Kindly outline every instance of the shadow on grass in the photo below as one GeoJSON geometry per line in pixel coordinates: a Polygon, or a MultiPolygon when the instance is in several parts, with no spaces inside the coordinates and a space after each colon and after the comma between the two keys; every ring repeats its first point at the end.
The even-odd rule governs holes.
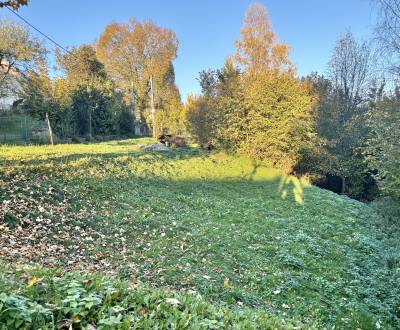
{"type": "MultiPolygon", "coordinates": [[[[253,198],[260,199],[274,199],[287,200],[289,204],[294,203],[298,205],[304,204],[305,200],[305,191],[310,185],[295,177],[283,174],[277,175],[277,170],[271,169],[275,172],[268,176],[255,177],[251,179],[243,177],[221,178],[209,176],[210,177],[196,177],[190,178],[184,177],[178,178],[160,176],[150,171],[137,174],[133,173],[127,173],[117,179],[111,175],[102,178],[94,177],[87,179],[93,189],[108,193],[110,197],[119,190],[124,191],[127,185],[140,192],[141,196],[151,198],[169,199],[182,198],[190,203],[190,197],[195,197],[195,200],[209,199],[211,197],[217,197],[231,201],[234,205],[236,200],[249,199],[253,198]],[[114,190],[109,185],[117,185],[114,190]],[[119,181],[122,186],[117,186],[119,181]]],[[[153,163],[155,161],[151,160],[149,162],[153,163]]]]}
{"type": "MultiPolygon", "coordinates": [[[[275,182],[277,186],[277,191],[283,200],[292,192],[295,202],[299,204],[304,204],[304,193],[303,189],[309,185],[300,180],[295,176],[282,173],[278,175],[272,173],[266,176],[266,181],[275,182]]],[[[241,177],[245,180],[253,181],[260,170],[270,170],[272,168],[263,163],[258,161],[252,161],[252,170],[248,173],[241,177]]]]}
{"type": "Polygon", "coordinates": [[[67,154],[62,154],[55,149],[54,153],[49,152],[42,154],[32,155],[32,159],[27,157],[20,159],[6,159],[8,158],[0,154],[0,162],[4,165],[17,165],[21,164],[26,165],[35,165],[35,166],[51,162],[62,163],[66,163],[72,161],[78,161],[85,158],[95,159],[102,160],[100,159],[108,160],[126,156],[137,159],[149,160],[152,159],[155,161],[166,160],[184,160],[196,157],[208,157],[211,153],[197,148],[184,148],[180,149],[172,149],[168,151],[154,151],[150,152],[139,149],[127,150],[122,150],[118,152],[99,152],[95,150],[92,152],[78,152],[67,154]],[[39,158],[34,158],[36,156],[39,158]]]}
{"type": "MultiPolygon", "coordinates": [[[[79,181],[96,180],[96,186],[101,185],[103,190],[108,184],[107,179],[138,179],[143,184],[163,184],[165,174],[170,182],[175,182],[175,186],[179,186],[183,182],[189,182],[193,179],[189,176],[185,177],[180,176],[186,169],[176,167],[169,173],[169,166],[175,161],[188,160],[196,158],[206,160],[210,160],[214,163],[219,161],[220,155],[218,151],[210,152],[197,148],[184,148],[164,151],[147,152],[142,150],[123,150],[119,152],[100,152],[95,149],[91,152],[79,152],[63,154],[55,149],[53,154],[49,149],[43,156],[33,154],[31,158],[11,159],[0,159],[1,163],[10,168],[27,167],[28,171],[46,174],[51,170],[57,175],[71,167],[72,171],[64,174],[78,180],[76,183],[79,187],[79,181]],[[108,164],[113,168],[108,172],[103,172],[102,177],[93,176],[90,170],[95,169],[103,170],[108,164]],[[60,173],[56,173],[61,165],[60,173]],[[176,174],[176,180],[172,179],[176,174]],[[88,176],[84,175],[87,170],[88,176]]],[[[234,191],[235,183],[245,184],[242,189],[248,189],[250,182],[257,186],[261,183],[283,199],[292,196],[297,204],[304,204],[304,193],[303,189],[306,185],[296,177],[287,175],[276,169],[272,168],[261,162],[253,161],[250,166],[247,165],[244,175],[230,176],[229,166],[220,168],[212,166],[202,169],[202,173],[194,173],[193,182],[189,187],[209,186],[209,189],[214,189],[216,184],[225,186],[230,185],[234,191]],[[220,178],[209,172],[222,169],[226,171],[220,178]]],[[[169,182],[166,186],[173,186],[169,182]]],[[[197,166],[194,161],[193,166],[197,166]]]]}

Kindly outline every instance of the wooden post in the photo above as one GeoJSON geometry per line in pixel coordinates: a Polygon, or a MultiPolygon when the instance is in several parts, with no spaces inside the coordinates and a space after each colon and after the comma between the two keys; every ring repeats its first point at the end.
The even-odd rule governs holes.
{"type": "Polygon", "coordinates": [[[47,111],[46,114],[46,120],[48,127],[48,129],[50,137],[51,144],[54,145],[53,136],[51,127],[47,111]]]}

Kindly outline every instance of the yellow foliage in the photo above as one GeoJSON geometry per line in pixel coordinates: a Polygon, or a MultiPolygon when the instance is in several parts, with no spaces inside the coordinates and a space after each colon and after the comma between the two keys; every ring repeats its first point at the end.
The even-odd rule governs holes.
{"type": "Polygon", "coordinates": [[[28,280],[27,284],[29,284],[26,286],[31,287],[35,285],[39,282],[39,279],[36,277],[30,277],[28,280]]]}
{"type": "Polygon", "coordinates": [[[243,66],[246,72],[250,74],[257,73],[264,71],[276,71],[280,72],[293,71],[294,67],[288,57],[290,49],[286,44],[277,42],[276,36],[271,27],[266,8],[259,4],[253,4],[248,9],[245,14],[243,26],[241,30],[242,39],[236,41],[237,52],[234,58],[238,63],[243,66]]]}

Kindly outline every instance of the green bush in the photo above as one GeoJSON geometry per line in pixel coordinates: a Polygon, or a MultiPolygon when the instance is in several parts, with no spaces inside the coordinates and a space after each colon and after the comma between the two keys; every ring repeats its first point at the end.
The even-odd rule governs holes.
{"type": "Polygon", "coordinates": [[[400,200],[388,197],[384,197],[386,198],[381,198],[376,200],[371,204],[384,220],[386,223],[386,225],[392,225],[396,227],[396,228],[400,228],[400,200]]]}
{"type": "Polygon", "coordinates": [[[83,143],[85,142],[85,138],[80,137],[76,136],[73,136],[72,138],[72,142],[75,143],[83,143]]]}

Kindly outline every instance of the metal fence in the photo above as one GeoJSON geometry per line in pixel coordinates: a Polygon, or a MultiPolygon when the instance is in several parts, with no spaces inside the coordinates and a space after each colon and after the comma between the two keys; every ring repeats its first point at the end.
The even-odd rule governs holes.
{"type": "Polygon", "coordinates": [[[0,144],[23,144],[32,143],[36,141],[38,136],[37,132],[41,132],[45,129],[44,123],[36,120],[26,115],[0,115],[0,144]]]}

